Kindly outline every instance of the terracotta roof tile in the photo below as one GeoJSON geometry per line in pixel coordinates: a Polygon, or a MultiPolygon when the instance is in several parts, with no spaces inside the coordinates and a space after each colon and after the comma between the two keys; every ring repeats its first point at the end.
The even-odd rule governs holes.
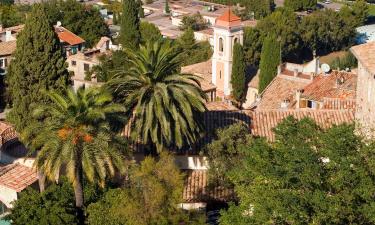
{"type": "Polygon", "coordinates": [[[351,51],[362,65],[372,74],[375,74],[375,42],[368,42],[368,43],[360,45],[354,46],[351,49],[351,51]]]}
{"type": "Polygon", "coordinates": [[[208,174],[207,170],[183,170],[186,174],[184,187],[183,194],[183,198],[184,202],[193,203],[201,202],[218,201],[229,201],[234,199],[234,193],[233,189],[226,188],[218,186],[210,186],[208,183],[208,174]]]}
{"type": "Polygon", "coordinates": [[[0,185],[3,186],[7,187],[18,192],[19,192],[26,188],[37,181],[39,179],[35,170],[29,167],[22,165],[18,163],[14,163],[16,164],[11,164],[0,166],[0,185]]]}
{"type": "Polygon", "coordinates": [[[16,49],[16,41],[9,41],[7,42],[0,42],[0,56],[5,56],[13,54],[16,49]]]}
{"type": "Polygon", "coordinates": [[[227,103],[222,101],[219,101],[215,102],[208,102],[207,101],[206,106],[209,111],[220,111],[235,110],[239,110],[236,107],[229,103],[227,103]]]}
{"type": "Polygon", "coordinates": [[[325,75],[326,74],[321,74],[314,78],[312,82],[308,85],[303,88],[302,97],[308,99],[322,102],[324,98],[335,98],[344,100],[345,99],[355,99],[356,93],[357,78],[357,74],[348,72],[338,71],[333,71],[329,74],[325,75]]]}
{"type": "Polygon", "coordinates": [[[56,25],[55,27],[55,31],[57,34],[60,40],[69,44],[70,45],[76,45],[81,44],[85,42],[85,40],[73,33],[67,29],[61,26],[57,27],[56,25]]]}
{"type": "MultiPolygon", "coordinates": [[[[302,79],[291,77],[287,75],[277,75],[267,87],[261,94],[261,99],[256,105],[256,110],[270,110],[281,109],[281,104],[284,100],[288,100],[293,103],[296,91],[305,87],[310,81],[306,79],[302,79]]],[[[289,107],[292,108],[294,104],[290,104],[289,107]]]]}
{"type": "Polygon", "coordinates": [[[198,76],[202,78],[200,82],[201,82],[201,86],[202,90],[206,92],[209,91],[216,89],[216,87],[212,82],[212,62],[213,61],[209,60],[207,61],[187,66],[181,68],[181,72],[187,74],[193,74],[198,76]]]}
{"type": "Polygon", "coordinates": [[[215,26],[232,27],[237,26],[241,26],[241,19],[232,12],[231,9],[229,9],[225,11],[224,14],[217,18],[216,21],[215,26]]]}
{"type": "Polygon", "coordinates": [[[293,116],[295,118],[299,120],[306,117],[313,119],[316,123],[324,129],[331,127],[333,125],[337,125],[345,123],[353,123],[355,118],[354,117],[354,110],[276,110],[272,111],[256,111],[250,113],[251,121],[251,131],[252,135],[256,136],[265,137],[270,141],[274,141],[274,135],[272,129],[278,125],[282,120],[289,116],[293,116]]]}

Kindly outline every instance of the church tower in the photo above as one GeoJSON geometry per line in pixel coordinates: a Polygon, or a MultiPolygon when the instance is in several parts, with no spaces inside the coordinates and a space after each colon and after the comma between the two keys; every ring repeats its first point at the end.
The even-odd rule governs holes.
{"type": "Polygon", "coordinates": [[[223,92],[225,96],[229,96],[231,93],[231,75],[232,71],[233,51],[233,47],[236,42],[243,44],[243,28],[240,17],[238,17],[229,9],[221,16],[217,18],[214,27],[213,25],[214,33],[214,51],[212,59],[212,83],[217,87],[218,91],[223,92]]]}

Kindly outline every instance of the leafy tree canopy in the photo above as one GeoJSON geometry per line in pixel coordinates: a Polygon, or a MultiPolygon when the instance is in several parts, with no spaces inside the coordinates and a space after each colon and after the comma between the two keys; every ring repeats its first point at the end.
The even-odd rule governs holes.
{"type": "Polygon", "coordinates": [[[145,44],[148,42],[154,42],[162,38],[161,32],[160,31],[158,27],[151,23],[144,21],[143,20],[140,24],[141,43],[144,44],[145,44]]]}
{"type": "Polygon", "coordinates": [[[88,208],[88,223],[95,225],[103,224],[114,225],[127,225],[136,224],[143,225],[176,224],[204,224],[204,217],[194,217],[176,207],[180,203],[182,198],[183,178],[180,170],[176,167],[172,156],[162,152],[159,160],[149,157],[142,161],[140,165],[135,165],[130,171],[129,176],[130,182],[125,189],[114,189],[107,192],[103,198],[96,203],[91,204],[88,208]]]}
{"type": "Polygon", "coordinates": [[[47,1],[49,2],[44,3],[47,10],[49,19],[52,24],[56,24],[57,21],[60,21],[64,27],[68,29],[77,35],[85,39],[87,47],[92,47],[99,41],[102,36],[106,36],[110,33],[108,27],[105,23],[98,10],[92,7],[86,7],[82,4],[74,0],[61,1],[59,0],[47,1]]]}
{"type": "Polygon", "coordinates": [[[311,120],[306,118],[299,121],[292,117],[288,117],[274,129],[276,141],[272,144],[261,138],[256,138],[237,149],[243,155],[225,175],[234,184],[239,200],[239,205],[232,204],[227,211],[223,211],[220,220],[220,224],[332,224],[371,224],[375,222],[374,191],[375,191],[374,146],[373,142],[365,144],[354,132],[354,126],[346,124],[336,126],[324,131],[311,120]]]}

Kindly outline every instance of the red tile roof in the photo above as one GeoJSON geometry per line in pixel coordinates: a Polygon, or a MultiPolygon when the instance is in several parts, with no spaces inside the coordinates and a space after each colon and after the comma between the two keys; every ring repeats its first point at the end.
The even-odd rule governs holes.
{"type": "Polygon", "coordinates": [[[55,31],[57,34],[59,38],[62,42],[65,42],[69,44],[70,45],[76,45],[81,44],[85,42],[85,40],[73,33],[67,29],[61,26],[57,27],[56,25],[55,27],[55,31]]]}
{"type": "MultiPolygon", "coordinates": [[[[267,87],[261,94],[261,99],[256,105],[256,110],[270,110],[281,109],[281,104],[284,100],[288,100],[291,103],[295,101],[295,94],[297,90],[302,89],[310,82],[309,80],[290,77],[286,75],[277,75],[267,87]]],[[[293,104],[289,104],[289,108],[293,108],[294,106],[293,104]]]]}
{"type": "Polygon", "coordinates": [[[326,74],[321,74],[314,78],[312,82],[308,85],[303,88],[303,92],[301,97],[311,100],[322,102],[324,98],[350,99],[355,100],[356,96],[357,74],[349,72],[337,71],[333,71],[329,74],[325,75],[326,74]]]}
{"type": "Polygon", "coordinates": [[[26,188],[37,181],[39,179],[35,170],[29,167],[22,165],[18,163],[14,163],[16,164],[11,164],[0,166],[0,186],[4,186],[13,190],[17,192],[19,192],[26,188]]]}
{"type": "Polygon", "coordinates": [[[0,42],[0,56],[6,56],[11,55],[15,52],[16,48],[16,41],[10,41],[6,42],[0,42]]]}
{"type": "Polygon", "coordinates": [[[207,101],[206,106],[209,111],[221,111],[232,110],[236,110],[238,109],[234,106],[232,104],[221,101],[216,101],[218,102],[208,102],[207,101]]]}
{"type": "Polygon", "coordinates": [[[354,46],[351,49],[351,51],[362,65],[372,74],[375,74],[375,42],[368,42],[368,43],[360,45],[354,46]]]}
{"type": "Polygon", "coordinates": [[[216,87],[212,82],[212,60],[208,60],[208,61],[198,63],[191,65],[185,66],[181,68],[181,72],[187,74],[193,74],[202,78],[200,81],[201,87],[204,92],[208,92],[216,89],[216,87]]]}
{"type": "Polygon", "coordinates": [[[183,201],[187,203],[209,202],[210,201],[229,201],[234,199],[234,193],[233,189],[226,188],[218,186],[210,186],[208,183],[208,174],[207,170],[185,170],[186,175],[183,193],[183,201]]]}
{"type": "Polygon", "coordinates": [[[354,117],[354,110],[276,110],[274,111],[258,111],[250,113],[251,119],[251,124],[250,126],[252,135],[257,136],[266,137],[269,141],[274,141],[274,134],[272,130],[275,127],[284,119],[289,116],[293,116],[295,118],[299,120],[306,117],[313,119],[318,125],[325,129],[329,128],[333,125],[337,125],[345,123],[353,123],[355,118],[354,117]]]}
{"type": "Polygon", "coordinates": [[[229,9],[228,10],[224,12],[224,14],[217,18],[216,21],[215,25],[218,26],[228,27],[241,26],[241,19],[237,16],[229,9]]]}

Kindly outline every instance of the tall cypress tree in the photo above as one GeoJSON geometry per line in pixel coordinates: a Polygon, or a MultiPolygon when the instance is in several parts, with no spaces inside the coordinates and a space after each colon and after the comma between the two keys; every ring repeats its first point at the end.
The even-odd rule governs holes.
{"type": "Polygon", "coordinates": [[[244,52],[243,48],[240,43],[235,43],[233,49],[233,55],[232,74],[231,78],[232,90],[232,96],[234,100],[241,104],[245,101],[246,97],[246,77],[245,70],[246,68],[244,56],[244,52]]]}
{"type": "Polygon", "coordinates": [[[16,129],[20,131],[29,123],[32,118],[31,113],[35,105],[47,101],[43,94],[42,90],[60,89],[67,85],[69,80],[69,75],[66,69],[65,59],[57,35],[54,31],[52,25],[49,23],[43,6],[39,4],[35,4],[31,12],[26,21],[24,29],[19,35],[17,39],[17,47],[6,78],[7,84],[13,107],[7,118],[11,122],[15,125],[16,129]]]}
{"type": "Polygon", "coordinates": [[[265,38],[262,49],[260,63],[259,87],[259,92],[262,92],[267,86],[274,78],[277,74],[277,69],[280,62],[280,45],[275,36],[270,36],[265,38]]]}
{"type": "Polygon", "coordinates": [[[124,47],[135,49],[139,47],[140,39],[141,38],[140,34],[140,30],[139,26],[140,26],[139,12],[139,8],[138,3],[134,0],[124,0],[123,3],[123,10],[121,18],[121,28],[120,35],[119,40],[120,38],[120,43],[124,47]]]}

